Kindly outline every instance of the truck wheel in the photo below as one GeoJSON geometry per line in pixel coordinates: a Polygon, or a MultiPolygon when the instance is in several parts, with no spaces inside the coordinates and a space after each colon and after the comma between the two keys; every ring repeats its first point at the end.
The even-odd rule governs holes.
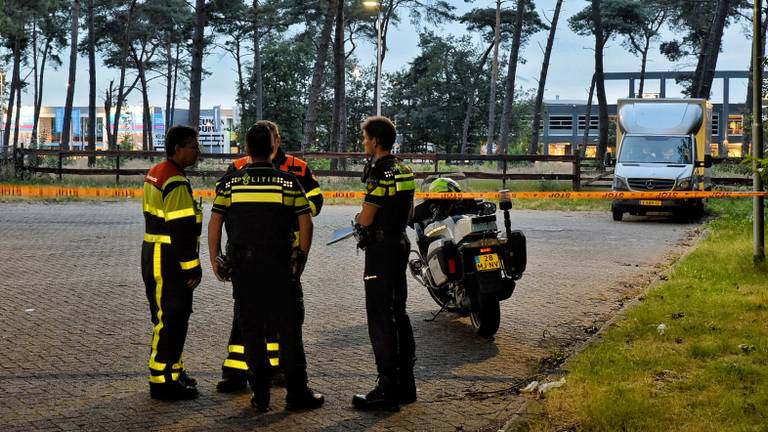
{"type": "Polygon", "coordinates": [[[493,299],[481,297],[479,300],[479,305],[470,314],[472,323],[477,329],[478,336],[491,339],[494,336],[498,329],[500,324],[500,306],[499,301],[493,299]]]}
{"type": "Polygon", "coordinates": [[[612,210],[612,217],[614,221],[622,221],[623,217],[623,212],[618,210],[612,210]]]}

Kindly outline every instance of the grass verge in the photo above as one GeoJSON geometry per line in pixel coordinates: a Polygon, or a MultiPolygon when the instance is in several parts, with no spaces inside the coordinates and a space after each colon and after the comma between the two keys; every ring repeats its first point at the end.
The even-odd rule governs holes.
{"type": "Polygon", "coordinates": [[[600,340],[569,360],[565,367],[569,373],[567,385],[549,393],[541,408],[544,415],[530,421],[527,426],[532,430],[657,431],[738,431],[768,430],[768,266],[752,264],[751,199],[710,201],[712,210],[718,217],[708,224],[709,234],[696,249],[671,269],[666,280],[653,287],[638,306],[628,311],[626,317],[603,333],[600,340]],[[659,324],[667,326],[665,331],[659,331],[659,324]]]}

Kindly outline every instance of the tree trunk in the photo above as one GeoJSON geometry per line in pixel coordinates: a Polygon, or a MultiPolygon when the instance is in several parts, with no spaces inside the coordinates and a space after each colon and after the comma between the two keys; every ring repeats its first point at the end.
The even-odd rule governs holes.
{"type": "Polygon", "coordinates": [[[238,88],[237,95],[237,102],[239,106],[241,115],[245,112],[245,101],[246,95],[244,78],[243,73],[243,68],[241,54],[241,40],[238,38],[234,39],[235,45],[235,56],[238,80],[237,83],[238,88]]]}
{"type": "Polygon", "coordinates": [[[559,17],[563,0],[557,0],[544,54],[544,58],[542,64],[535,103],[531,139],[529,145],[528,153],[534,155],[538,153],[539,135],[539,129],[540,129],[543,100],[548,70],[559,17]]]}
{"type": "Polygon", "coordinates": [[[71,43],[68,84],[64,113],[61,147],[62,150],[69,150],[70,146],[72,111],[77,69],[77,52],[80,6],[80,0],[74,0],[72,10],[71,39],[71,43]]]}
{"type": "Polygon", "coordinates": [[[112,132],[109,137],[109,146],[110,150],[116,150],[118,145],[117,140],[119,129],[122,105],[126,96],[124,91],[125,81],[126,67],[128,56],[128,49],[130,34],[132,23],[133,14],[137,0],[132,0],[129,9],[127,17],[126,28],[122,42],[121,53],[121,57],[120,78],[117,90],[117,97],[115,103],[115,112],[112,132]]]}
{"type": "Polygon", "coordinates": [[[188,124],[197,130],[199,128],[201,97],[202,71],[204,45],[205,15],[205,0],[196,0],[196,4],[195,11],[196,17],[193,41],[191,68],[189,104],[188,124]]]}
{"type": "MultiPolygon", "coordinates": [[[[750,56],[749,76],[747,86],[747,93],[745,105],[745,113],[743,127],[742,156],[749,154],[750,144],[752,141],[752,132],[751,130],[753,97],[752,92],[752,78],[753,58],[750,56]]],[[[766,35],[768,32],[768,7],[762,21],[762,29],[763,41],[766,41],[766,35]]],[[[765,44],[762,45],[762,57],[765,58],[765,44]]]]}
{"type": "Polygon", "coordinates": [[[253,30],[253,44],[254,56],[253,71],[255,91],[255,102],[254,100],[256,118],[259,120],[263,118],[263,87],[262,64],[260,44],[260,40],[261,36],[259,30],[259,4],[258,0],[253,0],[254,17],[253,30]]]}
{"type": "MultiPolygon", "coordinates": [[[[651,41],[650,38],[647,38],[644,48],[642,52],[641,61],[641,70],[639,80],[639,85],[638,90],[637,97],[642,97],[644,90],[644,82],[646,70],[647,62],[647,56],[650,46],[651,41]]],[[[632,97],[636,97],[633,94],[632,97]]]]}
{"type": "Polygon", "coordinates": [[[172,46],[171,37],[171,32],[169,32],[165,46],[165,55],[167,63],[166,66],[166,92],[165,115],[165,122],[164,124],[166,132],[170,127],[170,115],[173,80],[173,66],[171,44],[172,46]]]}
{"type": "MultiPolygon", "coordinates": [[[[512,106],[514,99],[516,71],[521,43],[521,37],[526,0],[517,0],[517,6],[515,28],[508,66],[505,94],[502,113],[500,132],[500,137],[499,154],[508,155],[509,134],[512,106]]],[[[503,164],[500,160],[498,166],[500,170],[503,164]]]]}
{"type": "Polygon", "coordinates": [[[723,32],[730,8],[731,0],[718,0],[716,13],[709,31],[698,62],[694,79],[693,93],[691,97],[708,99],[711,92],[711,88],[714,77],[716,65],[720,50],[723,32]]]}
{"type": "Polygon", "coordinates": [[[602,169],[604,156],[607,148],[608,138],[608,122],[607,103],[605,89],[603,66],[603,52],[604,46],[607,41],[604,35],[600,6],[601,0],[592,0],[592,17],[594,26],[595,40],[595,82],[598,100],[599,122],[599,138],[597,150],[597,158],[602,169]]]}
{"type": "Polygon", "coordinates": [[[20,119],[21,103],[21,90],[19,89],[16,93],[16,104],[17,108],[15,116],[13,148],[15,149],[18,148],[19,134],[20,119]]]}
{"type": "Polygon", "coordinates": [[[580,146],[579,153],[580,159],[586,157],[586,151],[588,144],[589,136],[591,129],[591,114],[593,102],[594,89],[596,84],[595,74],[593,74],[589,90],[588,103],[587,101],[585,120],[585,130],[582,145],[580,146]]]}
{"type": "MultiPolygon", "coordinates": [[[[3,143],[3,150],[6,154],[6,157],[9,149],[10,142],[11,128],[14,110],[16,98],[16,92],[20,90],[20,78],[21,56],[21,51],[19,37],[14,35],[13,70],[11,84],[9,95],[8,108],[6,112],[6,120],[4,128],[3,143]]],[[[16,107],[18,110],[20,107],[16,107]]]]}
{"type": "Polygon", "coordinates": [[[175,120],[175,103],[177,95],[178,72],[180,59],[180,43],[176,44],[175,62],[174,67],[173,86],[171,102],[171,107],[169,115],[170,117],[169,124],[172,128],[175,120]]]}
{"type": "MultiPolygon", "coordinates": [[[[94,0],[88,0],[88,47],[89,69],[89,99],[88,122],[88,150],[95,153],[96,133],[96,73],[95,50],[94,21],[94,0]]],[[[88,161],[90,167],[95,165],[95,157],[91,156],[88,161]]]]}
{"type": "Polygon", "coordinates": [[[486,153],[490,155],[492,152],[493,140],[495,133],[495,119],[496,97],[496,84],[498,72],[498,53],[500,41],[500,27],[501,23],[500,19],[501,11],[501,0],[496,0],[496,15],[494,35],[494,43],[492,64],[490,84],[489,107],[488,124],[486,148],[486,153]]]}
{"type": "Polygon", "coordinates": [[[114,82],[112,79],[109,84],[109,88],[105,92],[104,107],[105,113],[106,129],[108,137],[109,142],[111,142],[111,138],[109,138],[111,135],[111,119],[110,112],[112,104],[114,92],[113,87],[114,82]]]}
{"type": "Polygon", "coordinates": [[[37,101],[39,97],[39,91],[40,83],[39,76],[38,45],[37,38],[38,32],[36,24],[36,19],[33,20],[32,37],[32,47],[33,69],[33,124],[31,136],[31,142],[33,145],[37,145],[37,132],[38,120],[37,101]]]}
{"type": "Polygon", "coordinates": [[[472,77],[471,87],[469,90],[469,95],[467,101],[467,106],[462,131],[462,137],[461,154],[467,154],[468,148],[468,136],[471,119],[475,107],[475,103],[477,95],[477,85],[491,50],[494,46],[493,42],[484,52],[480,59],[476,73],[474,77],[472,77]]]}
{"type": "Polygon", "coordinates": [[[315,140],[316,130],[316,125],[318,114],[318,103],[320,96],[325,68],[327,54],[336,11],[336,2],[344,0],[328,0],[328,7],[326,12],[318,46],[318,51],[314,65],[313,72],[308,98],[301,149],[302,152],[306,151],[309,146],[315,140]]]}
{"type": "MultiPolygon", "coordinates": [[[[337,4],[334,43],[333,47],[334,61],[334,103],[332,135],[332,139],[333,147],[336,152],[345,152],[346,130],[346,113],[345,82],[346,67],[345,63],[346,59],[345,52],[345,31],[344,0],[338,0],[337,4]]],[[[335,159],[331,161],[332,169],[346,169],[346,161],[342,159],[335,159]]]]}

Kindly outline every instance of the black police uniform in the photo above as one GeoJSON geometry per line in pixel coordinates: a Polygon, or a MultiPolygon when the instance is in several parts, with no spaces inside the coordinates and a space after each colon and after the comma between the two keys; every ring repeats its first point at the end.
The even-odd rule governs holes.
{"type": "MultiPolygon", "coordinates": [[[[222,380],[217,386],[218,391],[231,392],[240,390],[245,387],[246,373],[248,369],[245,359],[245,350],[235,311],[227,349],[228,354],[222,366],[222,380]]],[[[319,183],[311,169],[304,160],[286,153],[279,147],[272,163],[274,168],[295,175],[306,194],[310,208],[310,212],[313,217],[318,215],[323,205],[323,198],[319,183]]],[[[274,329],[268,329],[267,338],[267,354],[270,366],[275,367],[279,366],[279,344],[274,329]]],[[[304,317],[303,289],[299,279],[292,280],[292,290],[294,304],[299,311],[302,324],[304,317]]],[[[232,174],[246,166],[250,161],[250,157],[246,156],[234,161],[227,169],[227,174],[232,174]]],[[[294,247],[298,247],[298,226],[294,220],[294,230],[295,234],[294,247]]]]}
{"type": "MultiPolygon", "coordinates": [[[[411,324],[406,311],[407,290],[406,269],[410,247],[405,228],[412,208],[415,189],[414,176],[409,168],[391,154],[378,159],[370,170],[366,183],[365,203],[377,207],[373,223],[367,228],[361,246],[365,248],[365,267],[364,278],[368,329],[374,352],[379,378],[379,387],[369,394],[367,399],[357,395],[353,401],[358,408],[382,408],[368,404],[378,390],[389,393],[393,390],[397,393],[398,381],[407,381],[404,386],[412,390],[413,394],[403,398],[407,403],[415,399],[415,388],[413,384],[413,368],[415,360],[415,344],[411,324]]],[[[397,408],[397,397],[388,393],[388,408],[397,408]]]]}
{"type": "Polygon", "coordinates": [[[199,239],[202,222],[202,210],[194,201],[190,184],[181,167],[171,160],[166,160],[153,167],[146,176],[143,191],[143,212],[145,220],[145,233],[142,248],[141,267],[154,328],[149,363],[150,375],[149,379],[152,397],[163,399],[188,399],[196,396],[195,382],[186,376],[182,356],[192,305],[193,290],[186,285],[188,280],[199,278],[201,274],[199,255],[199,239]]]}
{"type": "Polygon", "coordinates": [[[233,263],[232,278],[238,324],[243,338],[247,365],[253,374],[254,405],[265,410],[269,400],[269,368],[265,347],[266,327],[276,328],[281,337],[281,350],[287,382],[287,409],[301,404],[296,400],[306,401],[311,390],[307,387],[306,366],[299,313],[291,301],[291,276],[290,262],[293,238],[293,224],[296,217],[310,212],[309,203],[296,177],[277,170],[269,163],[255,162],[243,169],[222,178],[217,184],[217,192],[212,211],[224,216],[233,263]]]}

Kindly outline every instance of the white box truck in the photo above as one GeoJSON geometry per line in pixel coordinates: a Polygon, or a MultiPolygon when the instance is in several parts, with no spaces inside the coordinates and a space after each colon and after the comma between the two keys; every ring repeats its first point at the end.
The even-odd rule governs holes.
{"type": "MultiPolygon", "coordinates": [[[[704,99],[619,99],[617,103],[617,143],[613,187],[614,191],[641,191],[648,192],[706,190],[711,189],[711,130],[712,104],[704,99]]],[[[647,212],[672,212],[677,218],[692,219],[701,217],[704,208],[702,199],[654,199],[650,200],[615,200],[612,204],[612,216],[615,221],[621,221],[624,213],[643,216],[647,212]]]]}

